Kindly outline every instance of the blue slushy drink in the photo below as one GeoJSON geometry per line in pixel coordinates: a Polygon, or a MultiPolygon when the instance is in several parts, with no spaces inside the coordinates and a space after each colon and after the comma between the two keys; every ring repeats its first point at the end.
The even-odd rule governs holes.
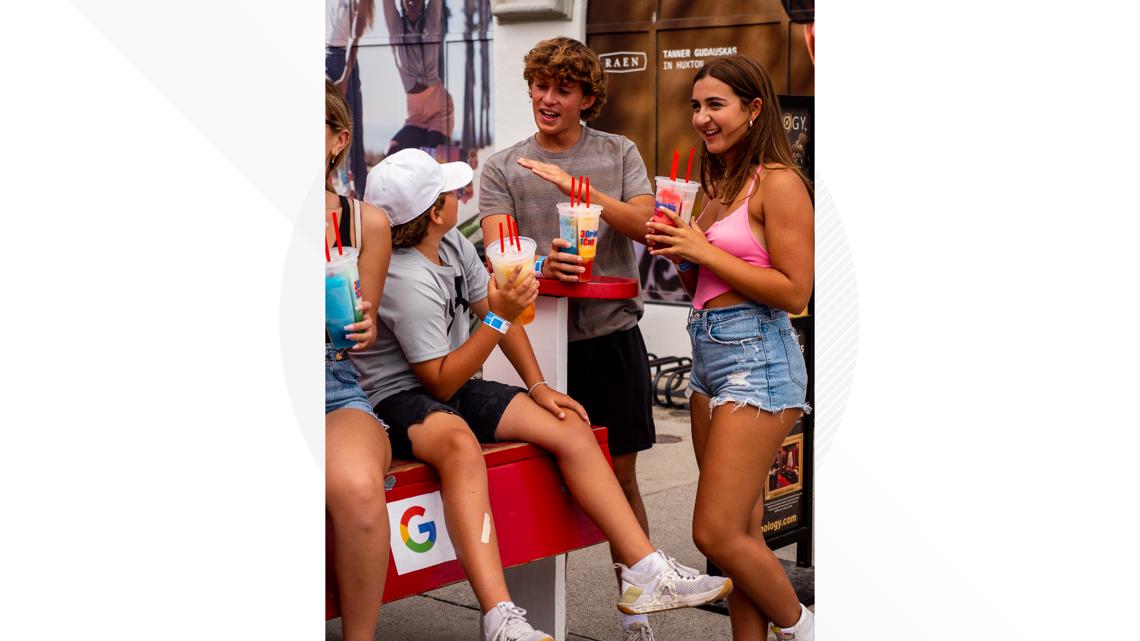
{"type": "Polygon", "coordinates": [[[357,249],[350,247],[344,247],[342,255],[333,252],[332,260],[326,263],[326,330],[334,348],[339,350],[353,347],[356,343],[346,338],[345,326],[363,320],[363,313],[359,308],[360,288],[357,264],[357,249]]]}

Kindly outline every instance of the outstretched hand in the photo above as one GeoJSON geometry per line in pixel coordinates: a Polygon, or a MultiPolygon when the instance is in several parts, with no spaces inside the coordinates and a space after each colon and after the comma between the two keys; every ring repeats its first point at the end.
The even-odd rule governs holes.
{"type": "Polygon", "coordinates": [[[570,196],[572,176],[556,165],[542,162],[525,158],[520,158],[516,161],[519,165],[529,170],[535,175],[549,182],[560,190],[565,195],[570,196]]]}

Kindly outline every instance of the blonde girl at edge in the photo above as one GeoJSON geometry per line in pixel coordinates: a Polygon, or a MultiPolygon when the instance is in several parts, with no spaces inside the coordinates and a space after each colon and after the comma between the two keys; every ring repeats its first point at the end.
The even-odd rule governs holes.
{"type": "Polygon", "coordinates": [[[655,244],[652,253],[673,260],[682,282],[694,301],[687,325],[693,349],[690,406],[694,447],[700,471],[694,514],[693,537],[698,548],[731,577],[737,589],[728,597],[733,641],[765,641],[769,625],[780,640],[814,641],[813,613],[802,606],[779,561],[765,543],[760,528],[763,512],[762,491],[770,465],[793,424],[810,408],[806,402],[806,366],[787,313],[805,310],[813,287],[814,214],[809,182],[793,161],[780,119],[780,109],[768,75],[761,65],[747,56],[734,55],[711,59],[696,75],[692,91],[692,125],[704,142],[699,176],[708,201],[702,213],[687,225],[669,210],[659,208],[677,227],[650,222],[647,240],[655,244]]]}
{"type": "Polygon", "coordinates": [[[390,227],[387,216],[374,206],[339,196],[332,190],[331,175],[344,159],[351,140],[352,122],[347,104],[332,82],[326,80],[326,179],[325,240],[336,252],[334,224],[331,213],[336,211],[342,244],[359,249],[358,265],[364,320],[349,326],[348,338],[357,344],[347,350],[336,350],[326,342],[326,509],[333,526],[334,564],[342,616],[344,641],[370,641],[374,640],[389,558],[389,526],[384,485],[384,477],[391,461],[391,449],[384,424],[376,417],[358,382],[358,375],[346,352],[364,350],[376,341],[376,309],[380,301],[391,255],[390,227]]]}

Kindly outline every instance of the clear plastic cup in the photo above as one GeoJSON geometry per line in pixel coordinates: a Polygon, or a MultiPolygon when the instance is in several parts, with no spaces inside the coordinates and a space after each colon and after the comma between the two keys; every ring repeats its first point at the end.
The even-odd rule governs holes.
{"type": "MultiPolygon", "coordinates": [[[[501,289],[506,286],[509,276],[516,266],[522,267],[514,282],[519,282],[534,269],[536,244],[533,239],[526,237],[519,237],[520,248],[515,248],[510,242],[510,238],[503,237],[502,250],[498,241],[485,246],[485,253],[491,264],[497,286],[501,289]]],[[[520,325],[527,325],[535,319],[535,307],[533,303],[525,309],[514,322],[520,325]]]]}
{"type": "Polygon", "coordinates": [[[586,270],[578,276],[580,281],[585,282],[591,280],[594,261],[596,254],[598,234],[602,209],[602,205],[576,205],[572,207],[567,201],[556,205],[559,216],[559,236],[571,243],[571,247],[561,250],[565,253],[578,254],[583,260],[581,265],[586,270]]]}
{"type": "Polygon", "coordinates": [[[345,349],[354,346],[355,342],[347,338],[346,325],[363,321],[363,312],[359,309],[360,289],[358,270],[358,251],[352,247],[343,247],[343,254],[333,251],[331,260],[326,263],[326,330],[335,349],[345,349]]]}
{"type": "MultiPolygon", "coordinates": [[[[655,177],[657,190],[656,207],[669,209],[678,215],[684,223],[688,224],[690,220],[697,193],[700,188],[700,183],[695,181],[687,181],[682,179],[672,180],[663,176],[655,177]]],[[[652,221],[672,226],[672,221],[655,209],[652,221]]]]}

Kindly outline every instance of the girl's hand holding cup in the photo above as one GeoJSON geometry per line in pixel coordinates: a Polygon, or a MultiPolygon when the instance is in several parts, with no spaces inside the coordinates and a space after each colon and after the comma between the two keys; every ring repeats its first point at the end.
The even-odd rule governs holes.
{"type": "Polygon", "coordinates": [[[362,351],[372,346],[377,338],[377,333],[373,316],[370,312],[371,307],[371,303],[361,298],[359,306],[359,310],[363,313],[363,320],[355,323],[350,324],[345,327],[346,334],[346,338],[357,343],[351,349],[354,351],[362,351]]]}
{"type": "Polygon", "coordinates": [[[677,265],[685,261],[699,265],[712,247],[695,219],[688,224],[684,223],[677,214],[664,207],[658,208],[658,212],[670,219],[671,225],[650,221],[646,223],[648,230],[646,237],[646,243],[651,255],[664,257],[677,265]]]}

